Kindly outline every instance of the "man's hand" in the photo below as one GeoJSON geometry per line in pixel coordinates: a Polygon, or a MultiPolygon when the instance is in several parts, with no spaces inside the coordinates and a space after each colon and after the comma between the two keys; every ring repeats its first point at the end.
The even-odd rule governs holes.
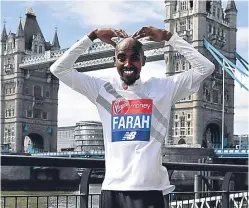
{"type": "Polygon", "coordinates": [[[151,27],[143,27],[137,31],[137,32],[132,35],[132,38],[138,39],[143,38],[146,40],[159,42],[162,41],[167,41],[171,38],[172,34],[169,32],[165,30],[156,28],[149,26],[151,27]]]}
{"type": "Polygon", "coordinates": [[[124,30],[117,30],[110,28],[100,28],[102,29],[97,29],[89,33],[88,36],[92,41],[98,38],[102,41],[108,44],[110,44],[116,47],[116,43],[110,39],[114,38],[112,37],[119,37],[124,38],[128,37],[128,36],[124,30]]]}

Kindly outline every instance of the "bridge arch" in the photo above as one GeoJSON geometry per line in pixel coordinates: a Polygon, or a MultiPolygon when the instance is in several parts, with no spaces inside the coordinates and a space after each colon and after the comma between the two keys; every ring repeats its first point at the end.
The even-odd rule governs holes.
{"type": "Polygon", "coordinates": [[[37,133],[31,133],[26,136],[25,137],[23,142],[24,152],[27,153],[43,152],[44,150],[44,140],[43,136],[37,133]]]}
{"type": "MultiPolygon", "coordinates": [[[[203,137],[204,138],[203,141],[202,146],[208,148],[221,148],[222,142],[222,121],[219,119],[212,119],[208,121],[205,127],[203,137]]],[[[224,130],[224,135],[226,135],[227,129],[225,125],[224,130]]]]}
{"type": "Polygon", "coordinates": [[[178,142],[179,146],[181,144],[186,144],[186,142],[182,137],[178,142]]]}

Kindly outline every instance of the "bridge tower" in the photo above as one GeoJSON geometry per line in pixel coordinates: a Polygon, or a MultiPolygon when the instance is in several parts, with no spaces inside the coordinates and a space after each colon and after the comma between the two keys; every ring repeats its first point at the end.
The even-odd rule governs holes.
{"type": "MultiPolygon", "coordinates": [[[[213,56],[204,48],[203,39],[205,38],[216,48],[229,59],[235,63],[234,51],[236,51],[237,11],[234,0],[229,0],[224,11],[221,0],[179,0],[173,1],[165,0],[166,13],[165,18],[165,29],[182,37],[194,46],[198,51],[204,55],[215,64],[215,70],[213,74],[203,81],[198,92],[176,103],[172,108],[170,127],[166,141],[166,145],[177,144],[181,144],[200,145],[206,147],[213,147],[211,146],[221,147],[222,128],[223,76],[223,71],[213,56]]],[[[233,137],[234,121],[234,80],[227,74],[225,74],[225,91],[224,95],[225,101],[225,108],[224,147],[226,147],[233,137]]],[[[166,64],[166,76],[170,76],[176,73],[191,69],[191,65],[178,53],[170,46],[166,46],[165,58],[166,64]]]]}
{"type": "Polygon", "coordinates": [[[24,20],[20,22],[16,33],[11,32],[7,35],[5,24],[4,25],[1,37],[1,68],[0,72],[1,82],[0,93],[1,97],[0,108],[0,132],[1,144],[9,144],[12,151],[19,152],[24,152],[25,149],[24,144],[28,142],[38,151],[56,151],[57,141],[57,118],[58,96],[59,81],[53,77],[49,71],[49,66],[48,64],[31,67],[27,71],[18,67],[24,56],[37,57],[52,50],[58,50],[60,47],[56,30],[53,43],[46,42],[41,30],[37,21],[35,13],[30,6],[26,12],[24,20]]]}

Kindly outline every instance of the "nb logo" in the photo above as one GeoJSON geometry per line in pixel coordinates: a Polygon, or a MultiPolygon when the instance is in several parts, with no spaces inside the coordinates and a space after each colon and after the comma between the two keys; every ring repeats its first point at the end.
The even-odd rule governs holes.
{"type": "Polygon", "coordinates": [[[138,132],[135,131],[131,132],[126,132],[125,135],[124,135],[122,140],[131,140],[135,139],[135,137],[137,133],[138,132]]]}

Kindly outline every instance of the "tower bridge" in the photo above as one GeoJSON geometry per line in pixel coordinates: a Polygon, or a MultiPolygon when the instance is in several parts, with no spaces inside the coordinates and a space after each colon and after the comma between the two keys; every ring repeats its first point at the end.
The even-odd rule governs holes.
{"type": "MultiPolygon", "coordinates": [[[[204,38],[234,64],[236,60],[235,52],[236,44],[237,18],[237,9],[234,0],[228,0],[226,8],[222,8],[221,1],[188,1],[167,1],[163,2],[166,9],[164,24],[167,31],[176,33],[190,43],[200,52],[213,62],[216,68],[213,74],[202,83],[198,92],[180,101],[172,106],[171,119],[165,145],[186,144],[197,144],[205,148],[210,148],[214,145],[218,146],[229,147],[233,139],[234,127],[234,77],[225,76],[224,83],[225,92],[223,93],[222,67],[217,60],[204,45],[204,38]],[[224,112],[221,98],[225,99],[224,112]],[[224,113],[224,122],[222,123],[223,111],[224,113]],[[224,144],[220,141],[223,136],[224,144]]],[[[37,21],[35,12],[29,8],[24,19],[19,23],[16,33],[7,33],[5,23],[1,37],[1,68],[0,75],[1,79],[0,126],[0,136],[2,144],[10,144],[12,150],[18,152],[24,152],[24,142],[36,144],[46,152],[56,151],[57,139],[58,98],[59,80],[50,73],[49,68],[67,49],[60,49],[58,34],[56,29],[52,43],[46,41],[37,21]]],[[[182,56],[166,43],[141,41],[144,45],[147,62],[165,60],[165,67],[166,77],[191,69],[191,65],[182,56]]],[[[113,46],[97,41],[77,59],[74,68],[81,72],[91,71],[113,67],[114,63],[113,59],[114,53],[113,46]]]]}
{"type": "MultiPolygon", "coordinates": [[[[115,53],[114,51],[114,47],[108,44],[99,41],[92,44],[93,45],[79,57],[73,67],[80,72],[84,72],[97,70],[114,67],[114,57],[115,53]]],[[[67,49],[64,49],[56,51],[47,51],[43,54],[41,54],[34,56],[25,56],[19,66],[22,70],[35,70],[42,67],[42,65],[48,67],[59,58],[62,54],[66,52],[67,49]]],[[[164,53],[165,51],[164,42],[141,41],[143,44],[146,57],[146,62],[158,61],[164,59],[164,53]]],[[[115,39],[115,43],[119,41],[119,39],[115,39]]]]}

